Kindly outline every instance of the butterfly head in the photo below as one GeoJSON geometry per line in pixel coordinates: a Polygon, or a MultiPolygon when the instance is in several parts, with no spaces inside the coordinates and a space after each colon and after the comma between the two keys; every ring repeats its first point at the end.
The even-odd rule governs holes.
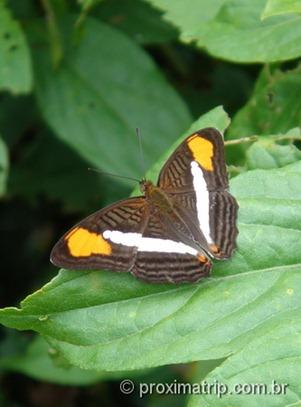
{"type": "Polygon", "coordinates": [[[143,178],[139,183],[140,188],[141,192],[145,195],[149,195],[154,187],[153,183],[150,181],[143,178]]]}

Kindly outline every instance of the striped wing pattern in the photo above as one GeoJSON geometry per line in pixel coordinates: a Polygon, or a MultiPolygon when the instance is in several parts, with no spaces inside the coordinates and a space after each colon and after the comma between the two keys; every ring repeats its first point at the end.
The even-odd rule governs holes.
{"type": "Polygon", "coordinates": [[[165,164],[160,173],[157,187],[145,181],[145,196],[127,199],[109,206],[91,215],[76,225],[61,238],[52,250],[51,261],[56,265],[64,268],[85,270],[108,269],[114,271],[129,271],[137,277],[147,282],[166,283],[194,282],[208,275],[213,265],[207,256],[223,259],[230,257],[235,246],[235,240],[238,232],[236,227],[237,203],[227,190],[228,186],[228,179],[226,170],[222,135],[216,129],[208,128],[199,131],[190,136],[178,147],[165,164]],[[204,208],[207,215],[203,216],[204,208]]]}
{"type": "MultiPolygon", "coordinates": [[[[139,251],[137,246],[131,244],[131,234],[141,233],[142,238],[161,239],[165,242],[170,240],[183,245],[181,234],[185,232],[171,227],[172,220],[162,214],[158,214],[158,209],[146,201],[144,197],[121,201],[91,215],[75,226],[61,238],[53,250],[51,256],[51,261],[61,267],[77,270],[91,270],[104,268],[114,271],[130,271],[137,277],[145,281],[157,283],[176,282],[194,282],[209,274],[212,264],[205,258],[186,253],[171,253],[151,251],[139,251]],[[109,241],[112,250],[110,254],[90,253],[86,256],[73,256],[68,245],[69,240],[72,233],[77,234],[79,229],[88,231],[89,235],[94,234],[99,237],[103,236],[106,230],[122,232],[127,237],[123,245],[109,241]]],[[[82,240],[82,246],[89,245],[89,241],[82,240]]]]}
{"type": "MultiPolygon", "coordinates": [[[[115,271],[129,271],[133,266],[135,261],[137,249],[134,247],[121,245],[110,242],[111,250],[111,254],[91,253],[85,256],[73,256],[68,246],[68,237],[72,231],[76,231],[80,228],[86,230],[91,233],[101,237],[105,230],[118,230],[122,232],[142,232],[145,226],[147,204],[142,196],[137,198],[132,198],[121,201],[107,207],[91,215],[76,225],[62,237],[54,247],[51,254],[51,260],[55,265],[69,269],[94,270],[103,268],[115,271]]],[[[82,241],[83,249],[85,244],[89,244],[88,240],[82,241]]]]}
{"type": "MultiPolygon", "coordinates": [[[[169,282],[173,283],[190,282],[195,282],[208,275],[212,266],[211,262],[204,256],[200,256],[184,253],[142,252],[137,253],[135,263],[132,272],[135,276],[145,281],[159,283],[169,282]]],[[[198,247],[193,241],[193,237],[187,227],[173,214],[168,215],[158,211],[156,207],[149,206],[149,219],[143,233],[143,237],[149,237],[157,239],[171,239],[172,241],[184,243],[190,246],[194,246],[197,252],[198,247]]]]}
{"type": "MultiPolygon", "coordinates": [[[[159,175],[158,184],[165,192],[176,193],[194,192],[191,175],[190,164],[194,159],[192,151],[188,147],[187,140],[192,136],[189,136],[174,152],[166,162],[159,175]]],[[[228,178],[226,168],[224,153],[224,147],[222,135],[215,128],[206,128],[193,134],[212,143],[214,153],[212,157],[213,171],[202,169],[206,183],[210,186],[210,190],[218,190],[228,188],[228,178]]]]}
{"type": "Polygon", "coordinates": [[[210,193],[210,227],[212,236],[215,243],[220,249],[219,255],[214,254],[215,257],[222,259],[227,259],[231,256],[236,246],[236,239],[238,232],[236,224],[238,205],[234,197],[227,191],[216,191],[210,193]]]}
{"type": "Polygon", "coordinates": [[[132,271],[133,274],[140,279],[148,282],[157,283],[170,283],[195,282],[209,275],[212,266],[209,261],[201,261],[195,256],[189,254],[167,253],[161,253],[139,252],[137,255],[136,261],[132,271]]]}
{"type": "Polygon", "coordinates": [[[192,137],[190,136],[178,147],[165,164],[161,171],[159,176],[158,185],[163,189],[173,202],[175,210],[180,214],[185,223],[187,223],[195,239],[206,252],[213,257],[221,259],[229,258],[236,246],[236,239],[238,232],[236,225],[238,206],[236,201],[232,195],[228,192],[228,178],[226,168],[224,153],[224,148],[222,135],[215,128],[207,128],[194,133],[194,136],[212,143],[213,148],[212,165],[212,170],[210,171],[199,165],[208,190],[209,206],[210,234],[212,238],[212,244],[210,245],[204,236],[202,229],[199,226],[198,213],[196,205],[197,197],[193,183],[193,179],[191,171],[191,162],[195,160],[193,153],[189,148],[187,141],[192,137]],[[215,252],[212,247],[218,247],[219,251],[215,252]]]}
{"type": "Polygon", "coordinates": [[[236,225],[236,221],[238,206],[235,199],[233,197],[227,190],[223,191],[218,191],[210,192],[209,195],[210,204],[209,208],[210,228],[212,237],[215,243],[220,249],[220,254],[211,253],[211,249],[202,232],[199,226],[196,214],[197,213],[195,192],[184,194],[171,194],[170,196],[173,202],[175,210],[179,213],[184,222],[188,225],[195,239],[206,252],[213,255],[213,256],[221,259],[230,257],[235,247],[235,243],[238,232],[236,225]]]}

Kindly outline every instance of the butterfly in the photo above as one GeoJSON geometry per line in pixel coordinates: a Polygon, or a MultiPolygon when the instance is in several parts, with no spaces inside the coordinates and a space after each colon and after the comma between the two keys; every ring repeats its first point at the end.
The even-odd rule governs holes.
{"type": "Polygon", "coordinates": [[[204,128],[187,137],[174,151],[161,170],[156,185],[144,178],[140,183],[140,188],[143,195],[123,200],[108,206],[87,217],[72,228],[57,242],[51,253],[51,262],[58,267],[77,270],[90,270],[105,269],[121,272],[130,272],[139,279],[153,283],[172,283],[195,282],[209,275],[212,267],[212,259],[225,259],[230,258],[235,248],[238,231],[236,224],[238,205],[235,199],[228,191],[228,179],[225,161],[223,136],[216,128],[204,128]]]}

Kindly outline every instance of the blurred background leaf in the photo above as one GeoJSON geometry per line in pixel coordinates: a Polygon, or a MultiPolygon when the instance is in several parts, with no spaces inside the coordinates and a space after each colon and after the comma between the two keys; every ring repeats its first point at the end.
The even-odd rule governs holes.
{"type": "Polygon", "coordinates": [[[18,163],[12,170],[9,187],[11,195],[25,197],[31,204],[35,205],[39,197],[47,195],[50,200],[62,202],[64,211],[69,212],[85,211],[90,212],[109,202],[113,199],[116,200],[120,199],[129,192],[126,187],[119,183],[111,184],[111,177],[97,174],[96,172],[88,171],[88,165],[78,154],[67,146],[61,143],[49,132],[50,131],[39,134],[35,143],[23,149],[22,154],[19,158],[18,163]],[[53,167],[53,155],[57,160],[57,165],[53,167]],[[35,174],[40,175],[35,178],[35,174]]]}
{"type": "Polygon", "coordinates": [[[63,366],[59,361],[55,361],[55,352],[41,336],[37,336],[33,339],[23,337],[18,333],[7,329],[5,340],[1,341],[0,350],[1,355],[0,364],[0,369],[4,371],[14,371],[23,373],[31,377],[51,382],[63,384],[84,385],[95,382],[104,376],[100,373],[89,371],[84,371],[67,365],[63,366]]]}
{"type": "MultiPolygon", "coordinates": [[[[291,129],[300,126],[301,120],[301,105],[299,95],[301,88],[301,74],[300,65],[297,68],[284,70],[264,68],[260,74],[255,85],[253,92],[248,102],[235,115],[227,132],[227,137],[231,139],[254,135],[270,135],[278,133],[286,133],[291,129]]],[[[245,151],[246,153],[247,144],[230,147],[227,151],[228,163],[243,165],[246,159],[245,151]]]]}
{"type": "MultiPolygon", "coordinates": [[[[169,143],[189,125],[191,118],[184,103],[164,79],[149,57],[122,33],[88,17],[79,33],[80,40],[74,37],[73,20],[67,19],[61,24],[66,38],[65,48],[65,56],[60,67],[53,73],[47,54],[47,49],[40,48],[34,59],[38,103],[45,119],[56,135],[73,148],[92,165],[105,171],[137,177],[142,175],[141,163],[138,158],[138,144],[135,132],[135,127],[139,128],[143,136],[146,164],[150,165],[158,154],[162,153],[169,143]],[[158,134],[160,135],[154,145],[153,137],[158,134]]],[[[41,32],[44,28],[40,25],[34,35],[34,41],[41,41],[41,32]]]]}
{"type": "Polygon", "coordinates": [[[124,0],[121,2],[117,0],[102,1],[93,11],[93,16],[102,20],[123,31],[135,41],[142,44],[147,44],[166,43],[177,38],[178,32],[175,27],[169,24],[161,18],[161,14],[158,10],[151,7],[148,3],[138,0],[124,0]]]}
{"type": "Polygon", "coordinates": [[[15,94],[22,93],[26,93],[30,91],[32,86],[32,73],[29,48],[20,24],[13,17],[10,11],[6,6],[4,0],[0,0],[0,5],[0,67],[0,89],[8,90],[15,94]]]}
{"type": "Polygon", "coordinates": [[[114,379],[119,379],[125,377],[135,378],[138,373],[141,376],[149,374],[150,370],[131,372],[124,371],[112,373],[88,370],[83,370],[71,365],[62,357],[58,353],[55,349],[51,348],[49,344],[41,336],[37,336],[20,344],[21,338],[8,329],[6,341],[3,341],[1,345],[2,357],[0,361],[0,369],[7,371],[13,371],[22,373],[36,379],[63,385],[86,386],[103,380],[114,379]],[[12,348],[11,343],[15,344],[19,341],[18,349],[12,348]]]}
{"type": "Polygon", "coordinates": [[[295,140],[301,141],[301,133],[299,128],[295,128],[290,131],[284,136],[262,136],[259,141],[256,142],[249,147],[246,153],[246,167],[249,169],[257,169],[255,168],[269,169],[282,167],[293,163],[301,159],[301,152],[294,144],[295,140]]]}
{"type": "Polygon", "coordinates": [[[301,122],[301,101],[299,97],[301,90],[301,67],[285,71],[276,69],[271,72],[267,68],[262,71],[256,83],[253,93],[248,102],[236,115],[233,120],[229,129],[228,135],[231,138],[237,138],[243,136],[254,134],[270,134],[282,132],[285,133],[291,128],[299,126],[301,122]]]}
{"type": "Polygon", "coordinates": [[[219,0],[212,1],[204,0],[192,0],[187,8],[187,3],[177,0],[171,2],[164,0],[147,0],[164,12],[167,20],[179,28],[182,40],[186,42],[196,42],[197,46],[203,48],[212,56],[236,62],[271,62],[288,60],[300,56],[301,48],[301,15],[285,15],[277,16],[261,21],[261,14],[267,0],[235,0],[231,1],[219,0]]]}

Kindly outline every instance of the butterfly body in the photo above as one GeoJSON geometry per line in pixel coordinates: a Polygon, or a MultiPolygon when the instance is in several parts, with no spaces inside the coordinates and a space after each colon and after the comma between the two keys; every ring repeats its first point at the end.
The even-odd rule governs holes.
{"type": "Polygon", "coordinates": [[[237,233],[236,220],[238,204],[228,191],[228,180],[225,166],[222,135],[215,129],[207,128],[199,131],[188,137],[175,151],[163,167],[160,173],[157,185],[144,179],[139,183],[143,196],[123,200],[107,207],[86,218],[64,235],[55,246],[51,255],[51,261],[61,267],[75,269],[108,269],[114,271],[129,271],[137,277],[147,282],[166,283],[195,282],[208,275],[212,267],[211,258],[224,259],[229,258],[234,250],[237,233]]]}
{"type": "Polygon", "coordinates": [[[151,181],[145,180],[143,181],[142,181],[140,185],[141,191],[143,193],[148,204],[153,206],[153,207],[166,212],[172,213],[173,208],[172,206],[172,202],[171,202],[166,194],[160,187],[154,185],[151,181]]]}

